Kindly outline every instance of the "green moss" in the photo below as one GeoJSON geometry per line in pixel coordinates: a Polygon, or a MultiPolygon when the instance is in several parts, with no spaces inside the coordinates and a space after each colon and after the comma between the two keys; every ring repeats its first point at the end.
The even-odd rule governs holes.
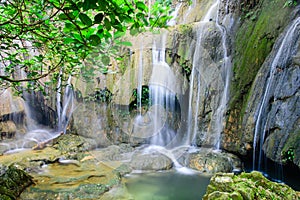
{"type": "Polygon", "coordinates": [[[0,177],[0,199],[6,200],[10,200],[16,199],[24,189],[28,186],[33,183],[32,178],[31,176],[26,173],[22,170],[18,169],[12,165],[7,168],[7,167],[0,166],[0,172],[4,172],[0,177]]]}
{"type": "Polygon", "coordinates": [[[203,199],[243,199],[247,200],[258,199],[297,199],[297,193],[286,185],[278,183],[272,182],[267,179],[259,172],[254,171],[250,173],[243,173],[239,175],[227,174],[218,174],[213,177],[212,178],[207,190],[206,194],[203,199]]]}
{"type": "Polygon", "coordinates": [[[298,132],[290,133],[288,138],[284,145],[284,146],[281,153],[282,158],[282,162],[285,163],[292,162],[297,165],[300,166],[300,130],[296,131],[298,132]]]}
{"type": "Polygon", "coordinates": [[[255,19],[252,17],[245,18],[235,35],[233,65],[233,81],[231,87],[231,94],[232,98],[230,104],[231,115],[238,121],[236,125],[237,130],[241,133],[239,129],[242,121],[243,115],[246,109],[247,102],[250,95],[250,90],[253,82],[261,66],[271,51],[276,39],[288,22],[288,17],[291,11],[289,8],[281,8],[285,0],[280,0],[276,1],[263,1],[261,6],[248,11],[250,13],[255,14],[255,19]]]}

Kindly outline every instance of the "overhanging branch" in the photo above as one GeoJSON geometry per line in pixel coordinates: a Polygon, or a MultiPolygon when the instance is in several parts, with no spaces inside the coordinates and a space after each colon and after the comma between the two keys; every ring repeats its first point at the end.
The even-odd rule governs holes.
{"type": "Polygon", "coordinates": [[[39,75],[40,76],[30,78],[18,79],[13,79],[8,76],[4,76],[0,75],[0,79],[10,82],[14,83],[19,82],[35,81],[45,77],[52,73],[60,66],[64,59],[64,57],[62,57],[58,64],[47,72],[47,73],[39,75]]]}

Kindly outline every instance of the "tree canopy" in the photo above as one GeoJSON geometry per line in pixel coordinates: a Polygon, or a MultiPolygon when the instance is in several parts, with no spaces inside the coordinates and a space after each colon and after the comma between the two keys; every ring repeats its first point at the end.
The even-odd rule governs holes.
{"type": "Polygon", "coordinates": [[[33,89],[42,88],[44,84],[48,84],[52,81],[40,81],[41,79],[50,75],[53,81],[63,74],[65,79],[70,75],[80,74],[84,68],[83,63],[87,56],[92,54],[98,58],[100,62],[98,64],[99,70],[105,73],[106,67],[110,61],[110,57],[116,53],[118,46],[131,44],[120,39],[128,29],[132,35],[148,27],[164,26],[169,18],[170,5],[170,1],[156,1],[150,10],[143,1],[137,0],[0,0],[0,82],[2,87],[20,86],[20,82],[28,82],[27,85],[33,89]]]}

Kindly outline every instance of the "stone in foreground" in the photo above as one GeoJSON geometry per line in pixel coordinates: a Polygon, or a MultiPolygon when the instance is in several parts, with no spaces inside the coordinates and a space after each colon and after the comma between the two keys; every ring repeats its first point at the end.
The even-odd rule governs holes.
{"type": "Polygon", "coordinates": [[[276,199],[280,200],[284,199],[289,200],[296,200],[300,198],[300,193],[295,191],[285,184],[272,182],[266,178],[259,172],[255,171],[249,173],[244,173],[244,172],[239,175],[235,175],[232,173],[218,173],[212,177],[210,183],[207,188],[206,195],[202,198],[205,200],[223,200],[227,199],[242,200],[265,199],[276,199]]]}

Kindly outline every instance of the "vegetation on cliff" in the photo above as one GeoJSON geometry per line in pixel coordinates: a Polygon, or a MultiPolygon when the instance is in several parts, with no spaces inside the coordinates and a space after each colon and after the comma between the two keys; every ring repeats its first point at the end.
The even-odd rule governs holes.
{"type": "Polygon", "coordinates": [[[150,10],[143,1],[135,0],[100,0],[96,1],[92,0],[46,0],[42,1],[34,0],[29,0],[21,1],[17,1],[0,1],[0,37],[1,41],[0,54],[0,82],[2,86],[8,87],[15,86],[17,89],[21,82],[28,82],[27,86],[31,89],[40,89],[57,80],[59,76],[65,80],[71,75],[83,74],[88,77],[96,70],[105,73],[109,72],[107,68],[110,63],[110,58],[117,54],[120,45],[131,45],[119,39],[129,29],[131,34],[135,34],[147,27],[164,26],[169,18],[168,13],[170,9],[165,2],[157,1],[150,10]],[[83,62],[87,60],[90,54],[91,67],[86,68],[83,62]],[[50,75],[51,79],[44,79],[43,83],[38,81],[50,75]]]}

